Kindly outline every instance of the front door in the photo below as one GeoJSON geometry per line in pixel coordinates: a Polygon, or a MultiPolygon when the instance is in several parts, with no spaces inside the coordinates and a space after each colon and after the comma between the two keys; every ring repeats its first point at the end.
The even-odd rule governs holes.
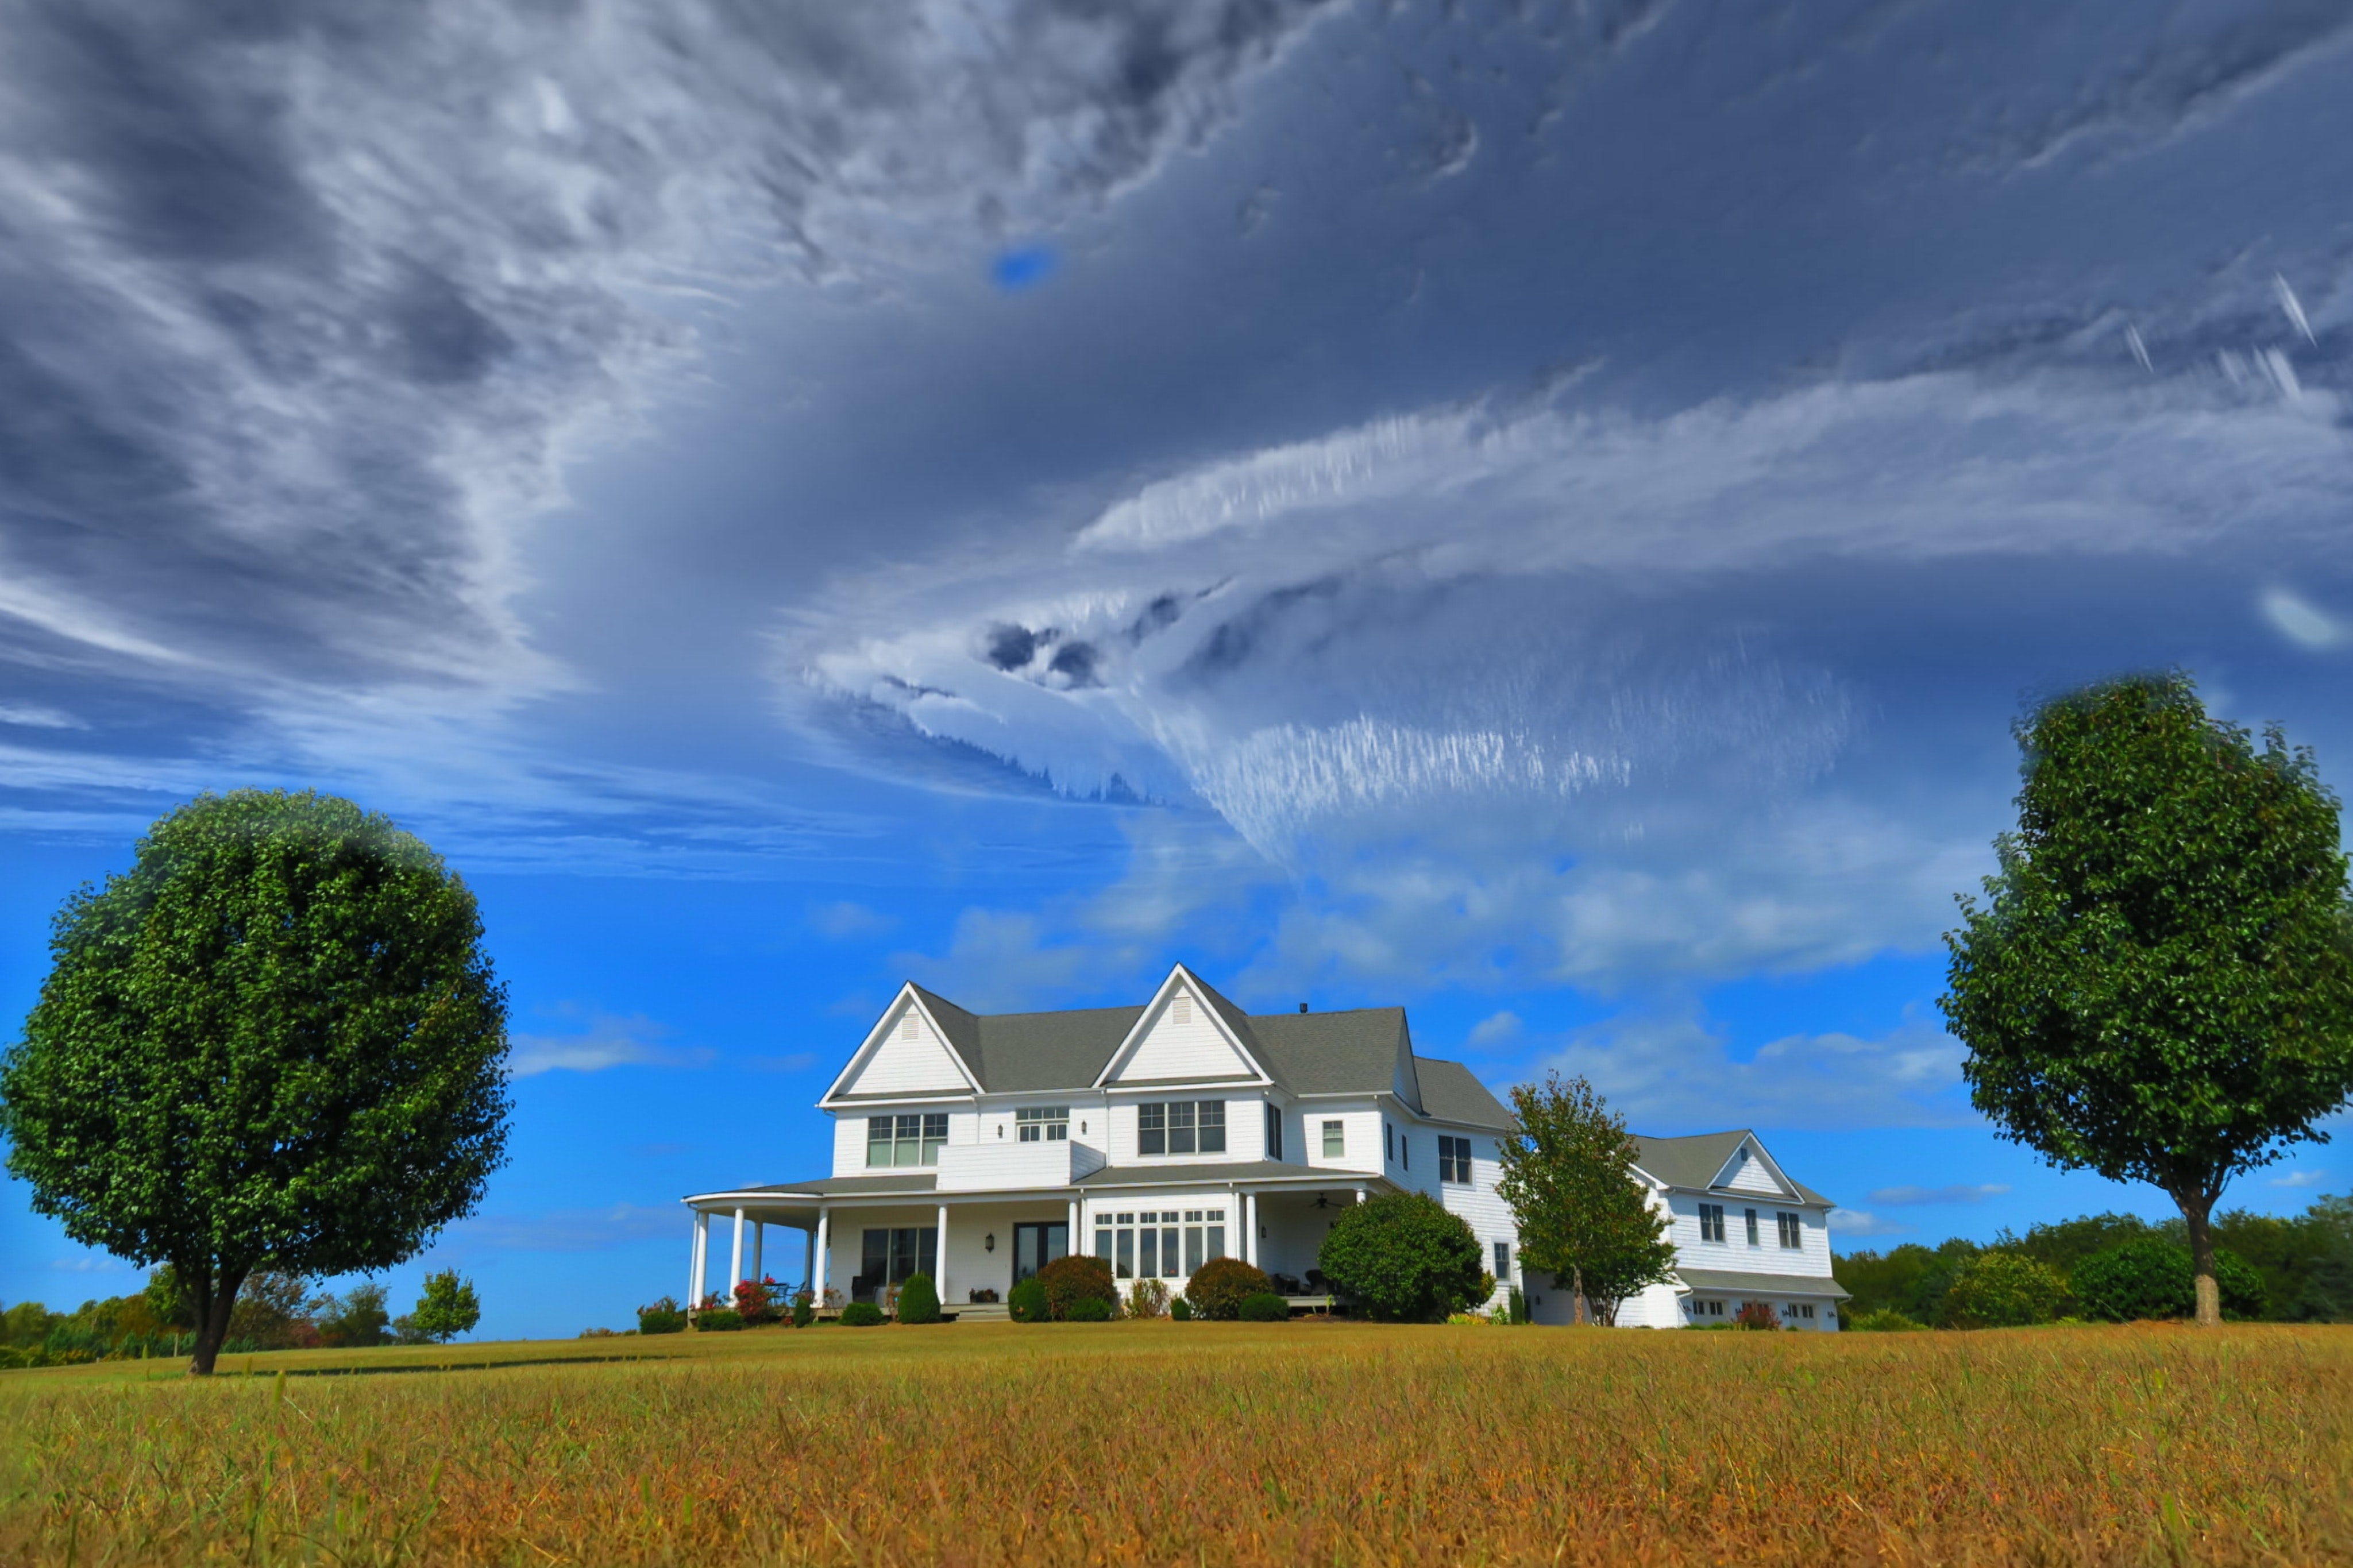
{"type": "Polygon", "coordinates": [[[1046,1263],[1068,1255],[1070,1248],[1069,1228],[1066,1221],[1018,1224],[1013,1226],[1014,1247],[1013,1283],[1017,1284],[1037,1273],[1046,1263]]]}

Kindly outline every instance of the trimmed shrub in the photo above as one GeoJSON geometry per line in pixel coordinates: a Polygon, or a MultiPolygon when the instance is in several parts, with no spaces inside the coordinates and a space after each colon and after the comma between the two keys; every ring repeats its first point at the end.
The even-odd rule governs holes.
{"type": "Polygon", "coordinates": [[[1017,1322],[1031,1323],[1049,1321],[1051,1316],[1045,1286],[1033,1276],[1014,1285],[1008,1292],[1007,1301],[1008,1316],[1017,1322]]]}
{"type": "Polygon", "coordinates": [[[1124,1315],[1134,1319],[1155,1319],[1166,1315],[1170,1309],[1170,1295],[1166,1282],[1162,1279],[1140,1278],[1132,1282],[1122,1301],[1124,1315]]]}
{"type": "Polygon", "coordinates": [[[1118,1295],[1109,1261],[1090,1256],[1071,1255],[1050,1260],[1032,1277],[1045,1291],[1049,1316],[1057,1321],[1099,1321],[1089,1318],[1073,1319],[1072,1312],[1079,1302],[1097,1300],[1104,1306],[1106,1317],[1116,1315],[1118,1295]]]}
{"type": "Polygon", "coordinates": [[[1894,1308],[1882,1308],[1860,1316],[1848,1318],[1843,1327],[1849,1331],[1878,1332],[1888,1331],[1920,1331],[1927,1327],[1894,1308]]]}
{"type": "Polygon", "coordinates": [[[904,1325],[934,1324],[942,1321],[942,1309],[934,1282],[929,1275],[918,1272],[907,1281],[897,1301],[897,1320],[904,1325]]]}
{"type": "Polygon", "coordinates": [[[2058,1273],[2042,1263],[2019,1254],[1998,1250],[1981,1253],[1958,1269],[1945,1295],[1942,1309],[1945,1326],[1965,1329],[2026,1326],[2052,1322],[2067,1305],[2067,1285],[2058,1273]]]}
{"type": "Polygon", "coordinates": [[[1193,1314],[1191,1304],[1186,1298],[1179,1296],[1169,1301],[1168,1313],[1173,1321],[1188,1321],[1193,1314]]]}
{"type": "Polygon", "coordinates": [[[1482,1247],[1467,1222],[1422,1193],[1381,1195],[1341,1211],[1318,1252],[1318,1265],[1337,1293],[1363,1305],[1370,1316],[1395,1321],[1439,1321],[1483,1300],[1480,1284],[1487,1280],[1482,1247]]]}
{"type": "Polygon", "coordinates": [[[1744,1302],[1735,1316],[1733,1323],[1736,1328],[1746,1331],[1778,1331],[1781,1325],[1777,1312],[1769,1302],[1748,1300],[1744,1302]]]}
{"type": "Polygon", "coordinates": [[[1288,1321],[1290,1315],[1289,1305],[1282,1296],[1269,1291],[1260,1291],[1245,1296],[1239,1304],[1238,1316],[1240,1321],[1256,1322],[1288,1321]]]}
{"type": "Polygon", "coordinates": [[[806,1289],[794,1297],[789,1321],[795,1329],[810,1327],[817,1320],[817,1310],[811,1295],[806,1289]]]}
{"type": "Polygon", "coordinates": [[[1529,1321],[1526,1301],[1522,1289],[1514,1286],[1509,1293],[1506,1321],[1514,1325],[1526,1325],[1529,1321]]]}
{"type": "Polygon", "coordinates": [[[700,1331],[740,1331],[746,1326],[742,1315],[733,1308],[699,1312],[694,1321],[694,1327],[700,1331]]]}
{"type": "Polygon", "coordinates": [[[650,1305],[638,1309],[638,1332],[647,1335],[678,1333],[687,1327],[687,1319],[673,1298],[664,1297],[650,1305]]]}
{"type": "Polygon", "coordinates": [[[1240,1303],[1245,1297],[1269,1290],[1271,1284],[1268,1276],[1257,1268],[1239,1258],[1222,1258],[1209,1260],[1191,1276],[1185,1291],[1193,1317],[1208,1320],[1231,1321],[1238,1316],[1240,1303]]]}
{"type": "Polygon", "coordinates": [[[1071,1322],[1103,1322],[1112,1321],[1115,1315],[1113,1302],[1095,1296],[1084,1296],[1072,1300],[1062,1315],[1061,1321],[1071,1322]]]}
{"type": "MultiPolygon", "coordinates": [[[[2072,1271],[2071,1289],[2085,1318],[2116,1321],[2193,1317],[2195,1312],[2194,1274],[2188,1248],[2152,1236],[2126,1241],[2081,1259],[2072,1271]]],[[[2265,1294],[2262,1277],[2232,1252],[2217,1248],[2215,1273],[2226,1318],[2254,1318],[2263,1314],[2265,1294]]]]}
{"type": "Polygon", "coordinates": [[[860,1327],[881,1326],[887,1321],[880,1307],[870,1301],[854,1301],[841,1308],[839,1321],[844,1326],[860,1327]]]}

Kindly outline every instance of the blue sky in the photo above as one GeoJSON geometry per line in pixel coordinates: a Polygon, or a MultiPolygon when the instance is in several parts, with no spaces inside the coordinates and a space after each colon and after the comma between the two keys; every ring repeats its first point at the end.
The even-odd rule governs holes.
{"type": "MultiPolygon", "coordinates": [[[[1180,957],[1250,1006],[1404,1003],[1425,1052],[1460,1055],[1499,1088],[1556,1066],[1588,1074],[1648,1132],[1755,1125],[1806,1180],[1842,1199],[1848,1246],[1965,1234],[2159,1197],[2047,1172],[1969,1114],[1935,1007],[1952,897],[1984,873],[2016,779],[2009,721],[2033,695],[2133,668],[2187,666],[2221,714],[2284,724],[2343,786],[2352,604],[2350,15],[2318,0],[2106,9],[1914,0],[1806,5],[1202,3],[415,5],[349,11],[28,0],[11,26],[0,269],[0,1010],[20,1017],[40,984],[48,913],[193,791],[286,782],[347,792],[426,836],[479,890],[515,1009],[515,1161],[428,1258],[478,1276],[490,1334],[575,1332],[681,1284],[688,1189],[809,1174],[824,1159],[811,1100],[902,976],[983,1010],[1138,999],[1180,957]]],[[[114,1293],[133,1276],[69,1244],[12,1186],[0,1205],[0,1300],[114,1293]]],[[[2287,1209],[2353,1178],[2333,1146],[2242,1180],[2229,1201],[2287,1209]]]]}

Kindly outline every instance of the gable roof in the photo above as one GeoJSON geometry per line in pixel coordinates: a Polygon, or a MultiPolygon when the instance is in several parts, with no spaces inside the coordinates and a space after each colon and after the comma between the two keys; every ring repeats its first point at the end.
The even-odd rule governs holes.
{"type": "MultiPolygon", "coordinates": [[[[1240,1053],[1243,1065],[1249,1068],[1248,1082],[1275,1077],[1264,1065],[1249,1016],[1180,963],[1175,965],[1145,1006],[1137,1010],[1137,1021],[1088,1083],[1090,1088],[1105,1088],[1116,1068],[1124,1074],[1118,1087],[1161,1081],[1124,1079],[1124,1072],[1144,1047],[1148,1032],[1142,1024],[1166,999],[1178,993],[1199,993],[1204,1004],[1240,1053]]],[[[1172,1081],[1212,1081],[1188,1078],[1172,1081]]]]}
{"type": "MultiPolygon", "coordinates": [[[[1699,1191],[1715,1190],[1712,1184],[1745,1141],[1763,1153],[1763,1145],[1751,1130],[1739,1129],[1718,1132],[1674,1138],[1633,1137],[1637,1166],[1666,1185],[1699,1191]]],[[[1829,1206],[1833,1201],[1791,1178],[1787,1178],[1802,1200],[1829,1206]]]]}
{"type": "Polygon", "coordinates": [[[1509,1132],[1516,1131],[1517,1123],[1513,1114],[1462,1063],[1415,1057],[1415,1061],[1425,1114],[1436,1119],[1509,1132]]]}

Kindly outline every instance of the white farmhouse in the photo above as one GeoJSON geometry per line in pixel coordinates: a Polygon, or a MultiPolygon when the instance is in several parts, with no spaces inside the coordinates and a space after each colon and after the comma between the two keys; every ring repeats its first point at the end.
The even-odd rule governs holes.
{"type": "MultiPolygon", "coordinates": [[[[1323,1299],[1316,1254],[1339,1210],[1384,1192],[1424,1191],[1467,1220],[1503,1289],[1522,1284],[1537,1321],[1567,1321],[1571,1304],[1546,1277],[1520,1278],[1514,1222],[1496,1194],[1498,1141],[1514,1129],[1511,1114],[1461,1064],[1416,1056],[1403,1008],[1249,1016],[1180,964],[1145,1006],[976,1016],[913,984],[904,985],[819,1101],[836,1128],[829,1175],[695,1194],[690,1301],[709,1290],[712,1216],[732,1222],[726,1282],[763,1277],[766,1226],[805,1231],[801,1281],[851,1300],[871,1300],[920,1271],[932,1275],[951,1311],[991,1316],[1011,1285],[1076,1247],[1109,1260],[1118,1279],[1161,1278],[1176,1291],[1206,1259],[1230,1254],[1260,1266],[1293,1297],[1323,1299]]],[[[1799,1327],[1832,1329],[1839,1289],[1830,1277],[1825,1199],[1785,1177],[1751,1133],[1644,1141],[1641,1173],[1674,1225],[1683,1278],[1625,1304],[1620,1321],[1662,1327],[1727,1320],[1744,1300],[1767,1300],[1799,1327]]]]}

